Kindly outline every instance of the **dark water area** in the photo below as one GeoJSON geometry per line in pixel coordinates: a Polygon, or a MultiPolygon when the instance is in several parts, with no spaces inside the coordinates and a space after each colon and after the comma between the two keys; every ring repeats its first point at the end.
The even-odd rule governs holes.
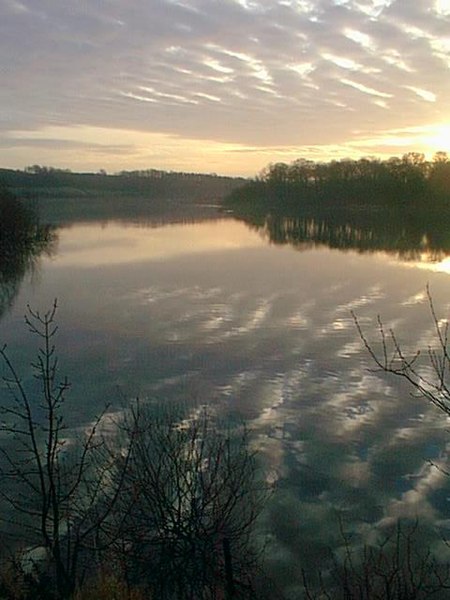
{"type": "Polygon", "coordinates": [[[274,215],[205,217],[191,212],[189,218],[162,216],[125,218],[123,214],[97,220],[59,219],[52,253],[42,253],[32,269],[18,270],[9,309],[0,314],[0,344],[6,343],[27,384],[33,384],[28,366],[35,350],[22,321],[27,304],[44,311],[58,298],[58,346],[62,371],[73,383],[66,409],[69,426],[80,427],[90,422],[107,401],[116,411],[134,397],[198,406],[205,403],[229,420],[243,419],[249,427],[253,446],[258,450],[265,477],[274,491],[258,527],[266,546],[266,571],[290,597],[300,597],[302,568],[313,571],[326,564],[330,549],[342,548],[341,523],[357,546],[371,541],[399,518],[420,519],[424,538],[433,546],[440,535],[450,535],[450,479],[429,462],[445,467],[449,445],[448,418],[422,399],[412,396],[406,383],[375,370],[350,315],[353,310],[370,340],[377,344],[377,314],[396,332],[406,354],[434,343],[434,330],[425,289],[428,284],[440,319],[447,319],[450,306],[450,239],[444,218],[428,223],[377,215],[372,221],[366,217],[311,215],[302,217],[274,215]]]}

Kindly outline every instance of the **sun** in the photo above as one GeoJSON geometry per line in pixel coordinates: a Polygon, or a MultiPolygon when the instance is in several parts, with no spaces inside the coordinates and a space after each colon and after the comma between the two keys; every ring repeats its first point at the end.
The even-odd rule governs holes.
{"type": "Polygon", "coordinates": [[[437,125],[431,129],[430,134],[425,136],[423,141],[431,153],[438,151],[445,151],[450,153],[450,124],[446,123],[448,124],[437,125]]]}
{"type": "Polygon", "coordinates": [[[450,14],[450,0],[436,0],[435,7],[438,13],[446,15],[450,14]]]}

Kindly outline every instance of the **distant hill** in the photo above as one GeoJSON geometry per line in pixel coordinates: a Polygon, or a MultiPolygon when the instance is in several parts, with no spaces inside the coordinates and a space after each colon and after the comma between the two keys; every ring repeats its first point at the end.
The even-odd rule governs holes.
{"type": "Polygon", "coordinates": [[[76,173],[69,171],[35,165],[24,170],[0,169],[0,183],[8,187],[15,193],[23,197],[46,198],[74,198],[108,196],[137,196],[158,199],[162,198],[200,202],[218,201],[238,187],[244,184],[246,180],[242,178],[235,178],[210,174],[171,172],[152,169],[140,171],[124,171],[110,176],[104,172],[95,173],[76,173]]]}

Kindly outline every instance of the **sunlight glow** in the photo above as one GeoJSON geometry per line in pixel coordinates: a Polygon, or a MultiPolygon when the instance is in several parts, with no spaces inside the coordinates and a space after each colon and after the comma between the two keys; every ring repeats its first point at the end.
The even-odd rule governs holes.
{"type": "Polygon", "coordinates": [[[431,150],[438,151],[445,151],[450,152],[450,124],[444,124],[436,127],[424,140],[431,150]]]}
{"type": "Polygon", "coordinates": [[[433,262],[428,255],[424,255],[423,259],[417,262],[414,262],[410,265],[405,262],[406,266],[411,266],[416,267],[430,271],[439,273],[450,274],[450,257],[447,257],[442,260],[437,262],[435,261],[433,262]]]}
{"type": "Polygon", "coordinates": [[[450,0],[436,0],[435,6],[436,10],[439,14],[448,15],[450,14],[450,0]]]}
{"type": "Polygon", "coordinates": [[[435,152],[440,151],[450,152],[450,123],[446,123],[400,129],[387,130],[374,137],[365,137],[361,136],[359,140],[351,143],[354,148],[359,147],[362,152],[364,147],[368,151],[372,149],[379,152],[383,148],[386,152],[390,148],[397,153],[397,149],[403,150],[412,149],[416,151],[424,152],[428,159],[432,158],[435,152]]]}
{"type": "MultiPolygon", "coordinates": [[[[159,133],[85,126],[73,127],[48,127],[33,131],[16,131],[8,137],[14,142],[2,166],[14,168],[17,163],[26,166],[30,163],[26,144],[39,145],[41,162],[56,167],[96,171],[102,167],[111,173],[118,171],[150,168],[196,172],[213,172],[232,175],[253,176],[258,173],[270,162],[291,162],[300,157],[319,161],[338,160],[344,156],[357,159],[365,155],[375,155],[386,158],[394,154],[399,155],[411,150],[425,153],[430,160],[437,151],[450,152],[450,118],[447,122],[396,129],[387,129],[376,134],[370,131],[355,131],[348,138],[332,144],[286,145],[270,145],[264,146],[230,143],[204,139],[196,139],[159,133]],[[56,161],[53,147],[56,143],[58,147],[58,157],[56,161]]],[[[359,90],[371,96],[373,102],[385,111],[388,107],[384,93],[357,85],[359,90]]],[[[204,92],[196,92],[191,100],[201,103],[220,104],[221,100],[218,96],[204,92]]],[[[160,98],[135,94],[131,94],[134,101],[153,103],[159,102],[160,98]]],[[[312,65],[308,64],[299,68],[304,74],[304,86],[308,85],[307,74],[312,65]]],[[[261,85],[266,93],[274,94],[273,87],[261,85]]],[[[346,106],[336,99],[336,106],[346,106]]],[[[356,82],[346,80],[352,88],[356,82]]]]}

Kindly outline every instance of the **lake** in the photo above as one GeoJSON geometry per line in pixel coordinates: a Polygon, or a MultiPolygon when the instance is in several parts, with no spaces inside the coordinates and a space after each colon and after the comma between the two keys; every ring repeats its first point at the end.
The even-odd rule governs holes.
{"type": "Polygon", "coordinates": [[[333,248],[324,241],[287,237],[297,243],[274,243],[265,226],[253,226],[229,216],[174,223],[148,220],[128,221],[76,222],[57,227],[57,242],[49,256],[42,256],[17,287],[0,321],[0,339],[28,381],[31,377],[27,364],[33,359],[34,343],[22,321],[28,304],[44,312],[58,298],[58,346],[62,371],[73,382],[66,419],[73,427],[88,423],[107,401],[116,409],[135,397],[213,406],[224,418],[245,420],[274,492],[259,526],[266,539],[267,571],[278,586],[295,596],[301,584],[301,567],[315,569],[328,555],[328,549],[342,546],[339,520],[357,543],[369,540],[374,526],[380,529],[399,517],[419,518],[424,527],[446,534],[449,527],[450,478],[429,463],[444,464],[449,442],[448,419],[425,400],[412,396],[406,383],[375,370],[356,329],[351,310],[375,345],[377,314],[395,331],[406,353],[432,344],[434,331],[426,293],[428,283],[439,317],[447,317],[450,305],[450,262],[444,253],[430,257],[425,249],[407,257],[390,249],[333,248]]]}

